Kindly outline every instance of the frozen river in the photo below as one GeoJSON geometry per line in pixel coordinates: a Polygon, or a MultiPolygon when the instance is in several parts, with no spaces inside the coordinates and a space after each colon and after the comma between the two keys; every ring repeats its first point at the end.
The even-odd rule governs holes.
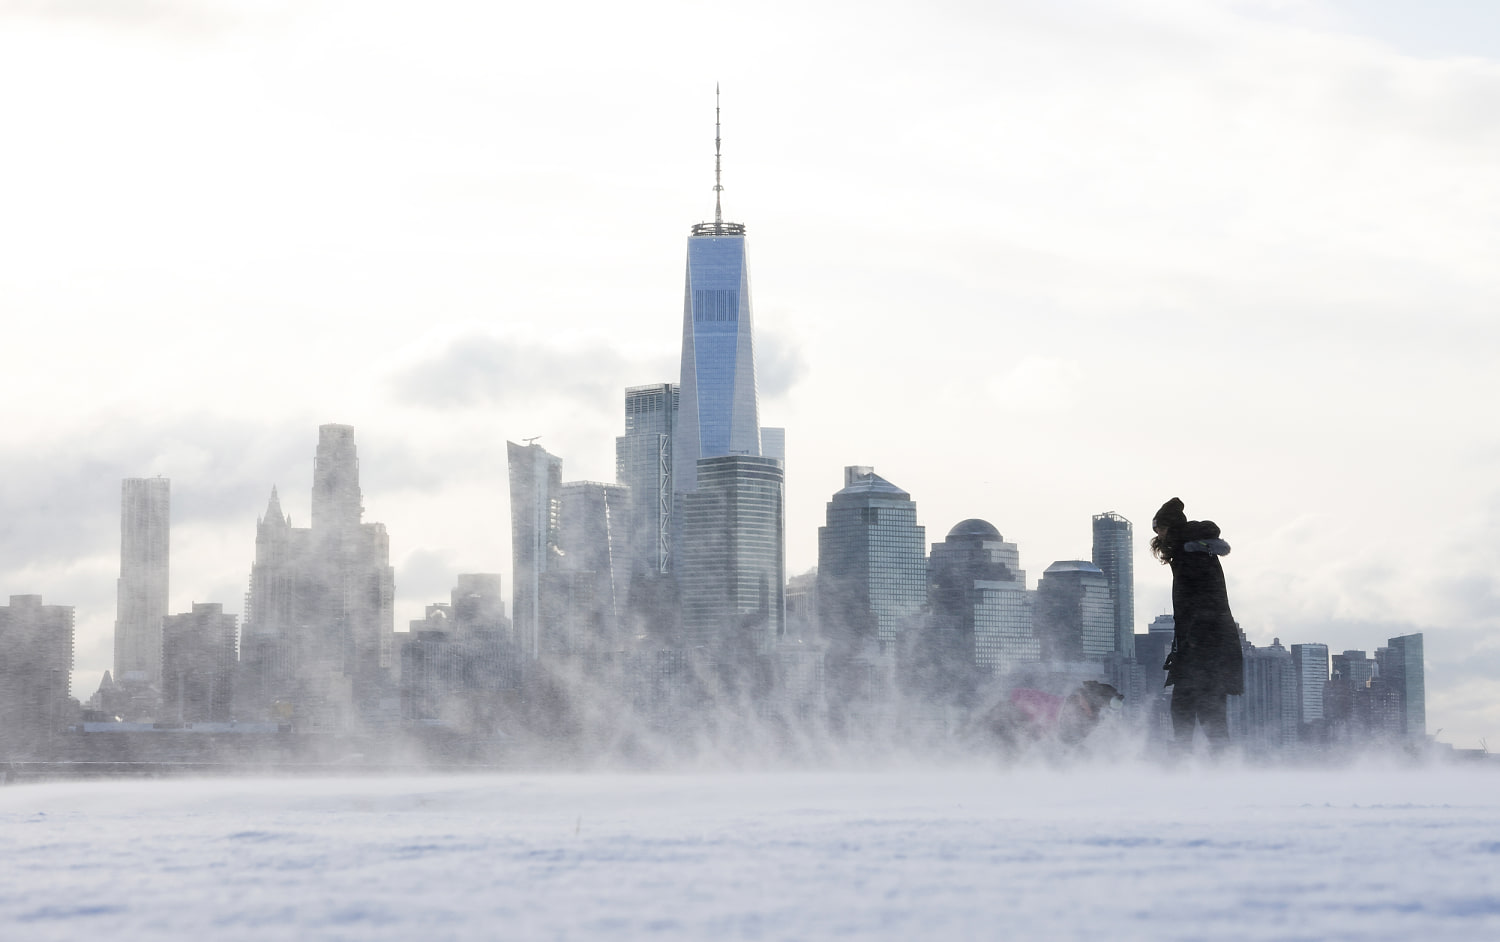
{"type": "Polygon", "coordinates": [[[1500,774],[1477,768],[1292,771],[1104,767],[1058,770],[938,769],[842,773],[507,775],[456,777],[81,782],[0,787],[0,939],[236,939],[869,939],[1500,939],[1500,774]]]}

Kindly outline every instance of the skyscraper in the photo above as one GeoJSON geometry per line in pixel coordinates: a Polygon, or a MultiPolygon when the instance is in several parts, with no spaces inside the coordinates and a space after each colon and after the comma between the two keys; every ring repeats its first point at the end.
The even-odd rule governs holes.
{"type": "Polygon", "coordinates": [[[1399,731],[1405,738],[1420,741],[1425,739],[1425,677],[1422,633],[1389,638],[1388,646],[1378,653],[1381,680],[1394,689],[1399,696],[1400,710],[1399,731]]]}
{"type": "Polygon", "coordinates": [[[236,685],[242,715],[266,715],[312,728],[345,728],[362,713],[369,713],[388,692],[394,649],[394,571],[389,562],[389,537],[382,523],[364,523],[352,426],[330,424],[321,426],[315,459],[311,528],[294,528],[273,487],[265,515],[258,521],[256,549],[241,646],[242,684],[236,685]]]}
{"type": "Polygon", "coordinates": [[[1133,538],[1131,521],[1113,512],[1106,512],[1092,517],[1092,562],[1106,575],[1112,599],[1112,620],[1114,628],[1114,652],[1130,657],[1134,657],[1133,562],[1133,538]]]}
{"type": "Polygon", "coordinates": [[[542,649],[543,603],[542,585],[545,574],[554,567],[558,549],[558,515],[561,492],[561,460],[533,442],[526,445],[507,442],[513,550],[513,621],[516,640],[522,655],[536,659],[542,649]]]}
{"type": "Polygon", "coordinates": [[[168,613],[168,593],[170,486],[168,478],[125,479],[122,484],[121,566],[117,589],[117,619],[115,627],[115,680],[142,680],[159,687],[162,667],[162,620],[168,613]]]}
{"type": "Polygon", "coordinates": [[[723,221],[721,202],[720,147],[718,108],[716,103],[715,222],[695,224],[688,239],[680,384],[680,407],[673,446],[674,486],[677,492],[688,493],[697,489],[698,460],[728,455],[761,456],[750,290],[744,224],[723,221]]]}
{"type": "Polygon", "coordinates": [[[1375,673],[1377,663],[1368,657],[1364,650],[1346,650],[1341,654],[1331,655],[1332,671],[1353,689],[1366,688],[1375,673]]]}
{"type": "Polygon", "coordinates": [[[871,645],[874,653],[893,654],[901,634],[913,625],[926,601],[925,528],[917,524],[916,507],[909,494],[866,467],[852,466],[845,468],[845,486],[827,503],[826,524],[819,529],[817,592],[821,631],[837,650],[871,645]]]}
{"type": "Polygon", "coordinates": [[[673,484],[672,442],[679,408],[679,387],[672,382],[627,388],[625,396],[625,435],[616,438],[616,479],[629,488],[628,532],[631,550],[632,574],[661,574],[671,571],[673,484]]]}
{"type": "Polygon", "coordinates": [[[1103,658],[1115,652],[1117,645],[1117,628],[1108,578],[1097,566],[1082,560],[1056,561],[1046,569],[1037,586],[1033,624],[1044,658],[1056,661],[1074,661],[1103,658]]]}
{"type": "Polygon", "coordinates": [[[557,558],[542,580],[544,622],[547,634],[543,645],[555,653],[600,655],[623,650],[625,640],[622,631],[629,563],[625,533],[629,490],[623,485],[592,482],[569,482],[561,485],[558,511],[557,558]]]}
{"type": "Polygon", "coordinates": [[[1298,700],[1301,724],[1320,722],[1324,717],[1323,701],[1325,688],[1329,679],[1329,653],[1326,643],[1293,644],[1290,648],[1297,677],[1298,700]]]}
{"type": "Polygon", "coordinates": [[[763,654],[784,634],[785,604],[783,473],[779,460],[754,456],[724,456],[699,460],[697,470],[698,489],[683,497],[683,557],[678,568],[684,632],[688,643],[722,650],[733,649],[763,654]]]}
{"type": "Polygon", "coordinates": [[[1276,751],[1292,745],[1297,741],[1299,711],[1297,677],[1291,654],[1282,646],[1277,637],[1268,648],[1257,648],[1246,643],[1244,665],[1245,689],[1243,696],[1231,697],[1229,712],[1243,718],[1239,733],[1252,751],[1276,751]]]}
{"type": "Polygon", "coordinates": [[[967,519],[952,527],[943,542],[932,545],[928,568],[929,621],[922,633],[915,663],[925,694],[967,696],[981,677],[1003,673],[1020,663],[1040,660],[1040,646],[1032,628],[1030,605],[1016,544],[1004,541],[999,531],[985,520],[967,519]]]}

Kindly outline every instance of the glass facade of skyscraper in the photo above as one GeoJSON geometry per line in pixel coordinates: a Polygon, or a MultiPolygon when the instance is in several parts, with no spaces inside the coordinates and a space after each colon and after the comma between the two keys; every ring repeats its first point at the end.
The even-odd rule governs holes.
{"type": "Polygon", "coordinates": [[[846,468],[846,487],[834,494],[827,506],[826,525],[819,529],[818,592],[819,619],[825,638],[853,646],[866,641],[876,643],[880,654],[892,654],[902,633],[914,623],[926,601],[925,529],[917,524],[916,505],[905,492],[867,468],[846,468]]]}
{"type": "Polygon", "coordinates": [[[1290,648],[1297,676],[1300,722],[1305,724],[1320,721],[1324,718],[1323,701],[1325,688],[1329,679],[1329,652],[1326,643],[1293,644],[1290,648]]]}
{"type": "Polygon", "coordinates": [[[1422,633],[1388,639],[1388,654],[1381,666],[1384,678],[1400,693],[1401,732],[1410,739],[1425,740],[1425,673],[1422,633]]]}
{"type": "Polygon", "coordinates": [[[1044,656],[1052,660],[1069,661],[1103,658],[1115,652],[1117,646],[1115,615],[1108,577],[1097,567],[1086,560],[1057,561],[1046,569],[1037,587],[1033,622],[1044,656]]]}
{"type": "Polygon", "coordinates": [[[1016,544],[1003,541],[1000,532],[985,520],[969,519],[956,524],[943,543],[933,544],[928,566],[928,584],[931,613],[928,631],[943,656],[974,665],[984,673],[999,674],[1021,663],[1039,661],[1042,651],[1031,624],[1030,602],[1016,544]]]}
{"type": "Polygon", "coordinates": [[[682,492],[695,490],[698,459],[728,455],[760,456],[752,321],[745,239],[740,226],[741,235],[693,235],[688,242],[680,384],[680,409],[674,445],[674,487],[682,492]]]}
{"type": "Polygon", "coordinates": [[[700,460],[697,467],[698,491],[683,496],[683,557],[678,568],[684,633],[690,645],[717,646],[746,640],[763,652],[784,633],[785,598],[783,490],[784,476],[780,461],[756,456],[725,456],[700,460]]]}
{"type": "Polygon", "coordinates": [[[1114,627],[1114,651],[1129,657],[1134,657],[1133,568],[1133,538],[1131,522],[1119,514],[1108,512],[1093,517],[1092,562],[1106,575],[1112,599],[1112,619],[1114,627]]]}
{"type": "Polygon", "coordinates": [[[542,650],[543,611],[542,582],[557,547],[559,506],[561,487],[561,460],[535,444],[523,445],[507,442],[508,454],[513,552],[513,620],[516,639],[523,654],[536,659],[542,650]]]}
{"type": "Polygon", "coordinates": [[[625,396],[625,435],[616,438],[616,480],[629,488],[629,538],[633,572],[664,573],[671,569],[673,478],[672,440],[679,408],[679,387],[672,382],[627,388],[625,396]]]}

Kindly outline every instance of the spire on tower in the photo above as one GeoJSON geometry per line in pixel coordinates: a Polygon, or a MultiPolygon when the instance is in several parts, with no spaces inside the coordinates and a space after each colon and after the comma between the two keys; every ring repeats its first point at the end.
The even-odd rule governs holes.
{"type": "Polygon", "coordinates": [[[721,150],[720,127],[720,91],[718,83],[715,84],[716,104],[715,157],[715,221],[716,226],[722,226],[723,221],[722,217],[721,198],[722,189],[721,178],[721,150]]]}
{"type": "Polygon", "coordinates": [[[691,231],[692,236],[742,236],[746,233],[744,225],[739,223],[724,223],[722,209],[722,167],[720,87],[716,82],[715,91],[715,183],[713,188],[715,193],[715,217],[712,223],[705,222],[693,225],[691,231]]]}

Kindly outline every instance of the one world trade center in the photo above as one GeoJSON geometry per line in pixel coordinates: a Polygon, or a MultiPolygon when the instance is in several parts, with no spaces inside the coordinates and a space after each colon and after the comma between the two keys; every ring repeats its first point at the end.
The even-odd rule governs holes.
{"type": "Polygon", "coordinates": [[[684,306],[679,411],[673,445],[674,491],[685,492],[697,491],[697,463],[700,458],[761,455],[751,305],[744,224],[723,221],[721,202],[719,124],[716,104],[715,221],[693,225],[688,243],[684,306]]]}

